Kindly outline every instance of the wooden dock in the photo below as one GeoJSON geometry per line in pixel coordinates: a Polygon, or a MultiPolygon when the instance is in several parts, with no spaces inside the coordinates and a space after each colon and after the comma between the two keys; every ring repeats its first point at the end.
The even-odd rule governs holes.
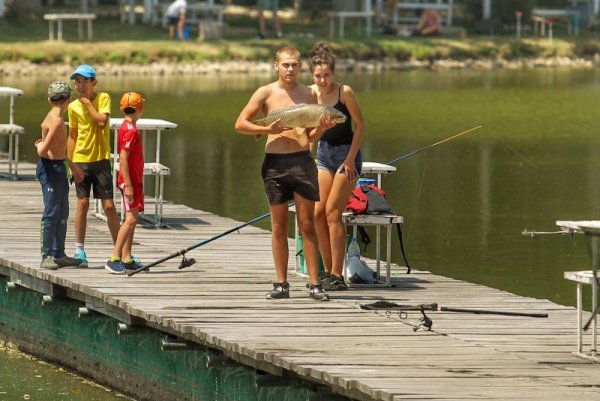
{"type": "MultiPolygon", "coordinates": [[[[544,300],[530,298],[421,271],[406,275],[405,268],[394,267],[392,278],[394,288],[355,288],[348,291],[331,293],[332,302],[321,303],[309,300],[303,278],[290,273],[291,295],[290,300],[274,301],[264,299],[274,276],[270,246],[270,232],[254,227],[248,227],[189,252],[199,262],[191,268],[178,271],[179,257],[132,277],[111,275],[102,267],[112,251],[112,242],[105,222],[92,217],[88,219],[86,249],[92,269],[65,268],[57,271],[39,269],[39,231],[42,203],[39,184],[31,179],[16,181],[0,179],[0,274],[38,291],[52,292],[85,302],[89,307],[127,323],[144,325],[221,351],[228,357],[252,368],[276,375],[294,375],[330,388],[333,393],[361,400],[600,400],[600,365],[573,356],[576,346],[576,310],[544,300]],[[402,304],[437,303],[441,306],[517,312],[547,313],[549,318],[540,318],[444,312],[426,312],[433,322],[432,331],[412,330],[422,314],[412,310],[404,320],[395,310],[376,313],[359,307],[381,300],[402,304]]],[[[240,222],[167,202],[164,206],[164,221],[170,229],[138,228],[133,251],[142,261],[150,262],[236,226],[240,222]]],[[[72,222],[67,235],[68,253],[74,251],[72,222]]],[[[23,174],[32,174],[32,164],[19,166],[23,174]]],[[[74,215],[75,197],[71,190],[71,221],[74,215]]]]}

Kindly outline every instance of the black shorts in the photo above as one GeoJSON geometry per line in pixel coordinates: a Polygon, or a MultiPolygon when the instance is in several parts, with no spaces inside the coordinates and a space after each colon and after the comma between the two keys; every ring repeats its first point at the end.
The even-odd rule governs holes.
{"type": "Polygon", "coordinates": [[[168,18],[167,16],[168,26],[176,26],[178,24],[180,17],[178,16],[174,16],[176,17],[169,16],[168,18]]]}
{"type": "Polygon", "coordinates": [[[75,163],[75,165],[81,168],[84,173],[84,180],[80,183],[76,183],[76,194],[78,198],[90,198],[91,189],[93,188],[93,194],[95,199],[113,199],[113,187],[112,168],[109,160],[102,160],[100,161],[85,163],[75,163]]]}
{"type": "Polygon", "coordinates": [[[262,176],[268,201],[270,206],[277,205],[294,199],[294,192],[306,199],[317,202],[319,198],[318,176],[316,164],[308,150],[294,153],[282,154],[266,153],[262,168],[262,176]]]}

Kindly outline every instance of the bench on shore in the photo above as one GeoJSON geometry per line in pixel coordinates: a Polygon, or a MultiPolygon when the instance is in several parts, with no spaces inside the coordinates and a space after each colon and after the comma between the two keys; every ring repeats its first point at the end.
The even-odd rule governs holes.
{"type": "Polygon", "coordinates": [[[544,20],[560,18],[566,18],[567,20],[568,34],[579,35],[581,14],[580,10],[571,8],[555,9],[536,8],[532,10],[532,17],[534,32],[544,36],[545,32],[545,22],[544,20]]]}
{"type": "Polygon", "coordinates": [[[87,34],[88,40],[92,40],[93,36],[93,20],[96,19],[96,14],[86,13],[59,13],[55,14],[45,14],[43,18],[49,22],[49,40],[55,40],[54,35],[54,23],[57,22],[57,40],[63,40],[63,20],[78,20],[78,35],[79,39],[83,39],[83,21],[87,21],[87,34]]]}

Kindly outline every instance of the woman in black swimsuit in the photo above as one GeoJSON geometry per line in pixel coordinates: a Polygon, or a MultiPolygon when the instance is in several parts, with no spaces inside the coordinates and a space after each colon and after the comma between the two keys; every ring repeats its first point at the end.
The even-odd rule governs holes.
{"type": "Polygon", "coordinates": [[[343,275],[346,234],[342,221],[342,213],[359,176],[362,163],[360,149],[364,133],[364,121],[359,103],[351,87],[334,81],[335,57],[327,44],[320,42],[315,44],[309,54],[311,72],[315,83],[311,87],[317,94],[319,103],[331,105],[346,115],[347,119],[345,123],[336,125],[325,132],[319,141],[317,147],[317,160],[320,200],[315,207],[315,223],[318,236],[319,248],[325,269],[321,282],[324,289],[333,291],[348,290],[343,275]]]}

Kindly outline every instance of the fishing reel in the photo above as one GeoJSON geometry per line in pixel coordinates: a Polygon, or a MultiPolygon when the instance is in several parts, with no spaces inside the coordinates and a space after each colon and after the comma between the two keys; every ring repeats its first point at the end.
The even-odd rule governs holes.
{"type": "Polygon", "coordinates": [[[423,330],[424,331],[430,331],[432,327],[433,323],[431,319],[425,314],[424,308],[421,304],[420,311],[423,316],[418,320],[416,325],[413,327],[413,331],[423,330]]]}
{"type": "Polygon", "coordinates": [[[183,254],[182,259],[178,267],[178,269],[183,269],[191,266],[195,264],[196,262],[197,261],[193,258],[186,258],[185,254],[184,256],[183,254]]]}

